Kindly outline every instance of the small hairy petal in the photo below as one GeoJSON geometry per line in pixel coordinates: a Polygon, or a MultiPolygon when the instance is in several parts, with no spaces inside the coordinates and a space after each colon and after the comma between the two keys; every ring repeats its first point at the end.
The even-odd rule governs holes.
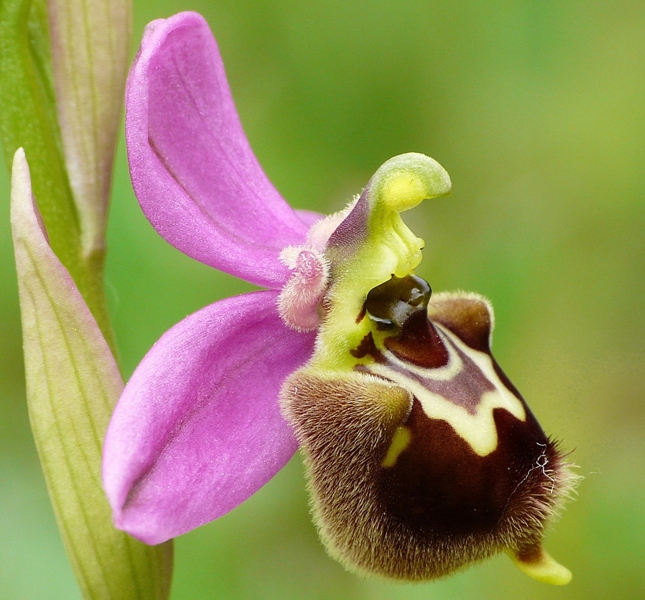
{"type": "Polygon", "coordinates": [[[293,274],[282,290],[278,299],[278,307],[281,318],[288,326],[298,331],[307,331],[315,329],[320,321],[318,306],[324,294],[328,280],[328,268],[323,254],[313,249],[288,247],[281,253],[281,259],[293,270],[293,274]]]}
{"type": "Polygon", "coordinates": [[[289,276],[288,270],[278,259],[280,250],[286,246],[303,244],[309,226],[286,203],[267,178],[256,159],[241,126],[232,98],[217,45],[204,19],[196,13],[181,13],[166,20],[155,21],[148,26],[139,54],[129,75],[126,97],[126,137],[133,185],[142,209],[155,228],[167,241],[186,254],[209,265],[257,284],[273,288],[281,287],[289,276]]]}
{"type": "Polygon", "coordinates": [[[156,544],[217,518],[245,500],[269,480],[289,459],[298,447],[291,430],[280,414],[277,400],[282,381],[310,358],[315,335],[292,332],[282,324],[276,308],[277,292],[265,291],[227,299],[207,307],[190,316],[167,332],[153,347],[137,368],[115,410],[105,442],[103,475],[105,488],[114,512],[116,525],[146,543],[156,544]]]}

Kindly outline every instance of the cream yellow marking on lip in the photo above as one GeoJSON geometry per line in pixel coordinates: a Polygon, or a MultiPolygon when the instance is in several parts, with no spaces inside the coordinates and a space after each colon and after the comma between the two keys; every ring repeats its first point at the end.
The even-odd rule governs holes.
{"type": "MultiPolygon", "coordinates": [[[[428,391],[423,385],[394,369],[379,363],[374,363],[369,366],[370,372],[388,379],[409,390],[420,402],[425,414],[430,418],[443,420],[449,423],[458,435],[468,443],[476,454],[483,457],[494,451],[498,443],[498,436],[493,415],[494,408],[504,408],[521,421],[525,421],[526,413],[521,401],[503,384],[493,367],[492,360],[488,354],[474,350],[463,343],[452,333],[440,325],[435,324],[442,334],[450,340],[446,347],[451,355],[447,368],[453,360],[452,355],[457,355],[451,343],[471,359],[494,387],[494,391],[484,392],[474,414],[469,413],[467,409],[452,402],[439,394],[428,391]]],[[[435,377],[432,369],[411,368],[406,363],[402,363],[409,370],[437,380],[445,380],[444,376],[435,377]]],[[[396,358],[390,353],[386,353],[388,361],[396,358]]],[[[455,373],[454,368],[448,371],[455,373]]]]}
{"type": "Polygon", "coordinates": [[[410,429],[404,426],[400,426],[395,430],[392,440],[385,457],[381,464],[382,467],[387,468],[394,467],[401,453],[408,447],[411,440],[411,434],[410,429]]]}

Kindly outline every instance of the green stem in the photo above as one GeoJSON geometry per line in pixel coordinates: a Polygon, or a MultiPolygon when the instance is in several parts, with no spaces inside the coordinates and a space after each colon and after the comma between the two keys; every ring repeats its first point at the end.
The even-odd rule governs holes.
{"type": "Polygon", "coordinates": [[[48,234],[51,247],[71,275],[114,353],[115,345],[107,308],[103,280],[104,252],[97,252],[90,256],[83,256],[79,219],[65,165],[58,122],[53,85],[46,4],[45,0],[1,0],[0,5],[0,120],[0,132],[6,163],[10,170],[14,153],[20,147],[24,148],[31,172],[33,190],[48,234]]]}

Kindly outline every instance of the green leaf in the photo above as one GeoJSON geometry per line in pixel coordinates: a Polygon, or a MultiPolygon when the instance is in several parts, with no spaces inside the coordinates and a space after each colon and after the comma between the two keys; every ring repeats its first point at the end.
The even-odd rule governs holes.
{"type": "Polygon", "coordinates": [[[103,253],[84,256],[81,244],[81,227],[64,160],[54,93],[46,4],[44,0],[1,0],[0,5],[0,117],[0,134],[6,161],[9,168],[15,151],[22,146],[30,158],[32,182],[35,194],[39,199],[39,208],[47,229],[52,249],[71,275],[109,342],[113,345],[103,286],[103,253]]]}
{"type": "Polygon", "coordinates": [[[69,274],[52,250],[32,194],[29,169],[23,149],[19,149],[14,158],[12,178],[11,218],[19,286],[29,412],[33,432],[53,506],[70,560],[85,598],[124,600],[135,599],[159,599],[168,597],[172,567],[172,543],[152,547],[146,546],[112,527],[110,509],[101,485],[101,459],[102,443],[113,407],[124,386],[114,359],[93,317],[69,274]]]}
{"type": "Polygon", "coordinates": [[[48,5],[53,70],[59,123],[68,174],[80,220],[81,242],[84,256],[104,251],[104,241],[114,155],[123,103],[132,34],[132,0],[49,0],[48,5]]]}
{"type": "Polygon", "coordinates": [[[0,126],[6,161],[9,166],[16,150],[22,146],[30,157],[34,192],[40,200],[40,211],[47,226],[52,248],[70,271],[80,268],[80,229],[61,150],[50,64],[48,30],[46,9],[41,0],[3,0],[0,4],[0,71],[2,82],[0,89],[0,103],[2,111],[0,126]]]}

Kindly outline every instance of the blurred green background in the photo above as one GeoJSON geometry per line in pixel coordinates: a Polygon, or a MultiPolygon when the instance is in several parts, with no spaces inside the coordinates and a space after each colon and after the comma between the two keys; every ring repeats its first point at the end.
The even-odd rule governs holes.
{"type": "MultiPolygon", "coordinates": [[[[271,1],[232,0],[135,2],[135,47],[146,22],[190,8],[204,13],[220,44],[236,103],[251,143],[270,178],[293,205],[328,212],[341,208],[385,159],[402,152],[419,151],[437,158],[452,175],[453,196],[425,203],[406,219],[426,242],[425,259],[419,272],[437,291],[457,288],[481,292],[493,300],[497,318],[495,349],[498,360],[531,405],[546,431],[570,448],[584,478],[575,501],[547,537],[546,548],[575,574],[571,585],[555,589],[526,578],[503,556],[441,581],[417,586],[357,579],[326,556],[309,517],[301,462],[298,455],[272,482],[232,513],[177,540],[173,599],[527,599],[645,598],[645,312],[645,5],[642,1],[538,0],[488,2],[384,1],[271,1]]],[[[0,596],[1,600],[80,598],[54,522],[29,429],[25,404],[19,314],[8,217],[8,174],[3,166],[0,175],[0,540],[0,596]]],[[[107,286],[125,377],[162,333],[186,315],[215,300],[250,289],[248,285],[188,259],[160,239],[141,214],[130,187],[122,142],[117,162],[109,235],[107,286]]]]}

